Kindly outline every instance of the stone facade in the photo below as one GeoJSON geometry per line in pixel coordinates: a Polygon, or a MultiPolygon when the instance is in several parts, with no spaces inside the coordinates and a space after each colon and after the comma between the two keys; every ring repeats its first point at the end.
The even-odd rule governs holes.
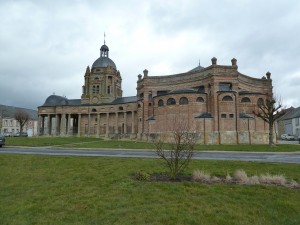
{"type": "Polygon", "coordinates": [[[212,58],[212,64],[205,68],[198,66],[189,72],[164,76],[150,76],[147,70],[143,70],[143,75],[138,75],[137,86],[137,95],[132,97],[122,97],[122,78],[114,63],[108,56],[108,47],[104,44],[100,50],[100,57],[94,63],[91,69],[88,67],[84,76],[85,80],[81,99],[69,99],[54,95],[48,97],[44,104],[38,108],[40,131],[41,135],[53,135],[64,136],[69,135],[117,138],[135,138],[148,140],[152,134],[171,133],[176,120],[185,120],[189,125],[189,130],[199,134],[199,142],[206,144],[227,144],[268,143],[268,125],[262,120],[254,116],[253,112],[256,108],[258,103],[265,101],[267,95],[272,95],[272,83],[270,72],[260,79],[255,78],[242,74],[238,71],[237,60],[232,58],[230,66],[218,65],[216,57],[212,58]]]}

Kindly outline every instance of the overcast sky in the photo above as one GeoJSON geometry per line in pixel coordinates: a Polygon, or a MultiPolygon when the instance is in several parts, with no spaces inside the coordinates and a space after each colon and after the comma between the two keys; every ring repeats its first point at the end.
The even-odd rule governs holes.
{"type": "Polygon", "coordinates": [[[98,0],[90,1],[16,0],[0,0],[0,104],[34,109],[43,104],[48,96],[54,93],[72,99],[80,99],[86,66],[91,66],[100,55],[99,49],[103,43],[103,34],[106,33],[106,43],[110,49],[109,56],[115,63],[123,79],[123,96],[136,96],[136,87],[137,75],[145,69],[149,69],[149,75],[167,75],[189,71],[201,62],[201,66],[206,67],[211,65],[211,57],[217,57],[219,65],[231,65],[231,58],[236,57],[239,72],[259,79],[270,70],[275,93],[281,97],[284,106],[300,107],[300,0],[267,0],[263,1],[247,0],[132,0],[120,1],[114,0],[104,1],[98,0]]]}

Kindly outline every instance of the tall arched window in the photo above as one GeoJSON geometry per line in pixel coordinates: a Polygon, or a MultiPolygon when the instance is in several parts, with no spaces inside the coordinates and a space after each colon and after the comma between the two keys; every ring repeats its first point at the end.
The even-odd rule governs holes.
{"type": "Polygon", "coordinates": [[[198,97],[196,100],[196,102],[204,102],[204,101],[203,97],[198,97]]]}
{"type": "Polygon", "coordinates": [[[185,105],[188,104],[188,99],[185,97],[181,97],[179,101],[180,106],[181,105],[185,105]]]}
{"type": "Polygon", "coordinates": [[[222,99],[222,101],[233,101],[233,98],[232,97],[227,95],[228,96],[224,96],[222,99]]]}
{"type": "Polygon", "coordinates": [[[176,100],[173,98],[169,98],[167,101],[167,105],[175,105],[176,104],[176,100]]]}
{"type": "Polygon", "coordinates": [[[250,98],[246,97],[243,97],[241,101],[243,103],[250,103],[251,102],[250,98]]]}
{"type": "Polygon", "coordinates": [[[257,102],[258,107],[259,106],[264,105],[264,100],[261,98],[259,98],[257,102]]]}
{"type": "Polygon", "coordinates": [[[164,103],[162,99],[161,98],[158,102],[158,105],[159,107],[164,106],[164,103]]]}

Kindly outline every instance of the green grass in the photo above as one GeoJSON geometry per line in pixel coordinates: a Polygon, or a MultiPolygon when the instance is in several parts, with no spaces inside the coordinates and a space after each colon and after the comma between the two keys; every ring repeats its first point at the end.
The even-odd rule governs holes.
{"type": "MultiPolygon", "coordinates": [[[[127,149],[154,149],[154,145],[151,143],[144,142],[132,140],[105,140],[96,138],[80,137],[82,138],[72,137],[33,137],[29,138],[20,137],[6,138],[7,146],[30,146],[28,147],[37,146],[52,146],[70,148],[104,148],[127,149]]],[[[267,145],[196,145],[195,149],[199,151],[203,151],[207,150],[212,151],[238,151],[271,152],[291,152],[300,151],[300,144],[289,145],[285,145],[281,144],[274,147],[270,147],[267,145]]]]}
{"type": "MultiPolygon", "coordinates": [[[[25,155],[0,155],[0,224],[4,225],[51,224],[61,225],[118,224],[126,225],[159,224],[231,224],[238,224],[242,225],[251,224],[283,224],[288,225],[300,223],[300,191],[282,187],[266,186],[247,186],[218,184],[208,185],[190,182],[174,183],[159,182],[155,183],[134,181],[131,177],[136,171],[143,170],[151,173],[164,171],[160,160],[154,159],[140,159],[89,157],[35,156],[25,155]]],[[[244,169],[249,176],[262,173],[283,174],[289,179],[300,181],[300,164],[281,164],[215,161],[198,161],[194,160],[191,164],[186,173],[191,174],[193,170],[198,169],[204,170],[218,176],[223,176],[238,169],[244,169]]]]}

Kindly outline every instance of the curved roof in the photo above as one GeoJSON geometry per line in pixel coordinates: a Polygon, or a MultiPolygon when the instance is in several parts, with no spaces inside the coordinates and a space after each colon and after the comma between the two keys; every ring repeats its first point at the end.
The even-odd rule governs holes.
{"type": "Polygon", "coordinates": [[[108,46],[104,44],[104,45],[101,46],[100,51],[109,51],[109,50],[108,46]]]}
{"type": "Polygon", "coordinates": [[[101,67],[106,67],[110,66],[114,68],[116,71],[117,69],[115,63],[110,58],[106,57],[100,57],[92,64],[92,68],[101,67]]]}
{"type": "Polygon", "coordinates": [[[54,106],[67,105],[68,103],[68,99],[64,97],[55,95],[52,95],[48,97],[43,105],[44,106],[54,106]]]}

